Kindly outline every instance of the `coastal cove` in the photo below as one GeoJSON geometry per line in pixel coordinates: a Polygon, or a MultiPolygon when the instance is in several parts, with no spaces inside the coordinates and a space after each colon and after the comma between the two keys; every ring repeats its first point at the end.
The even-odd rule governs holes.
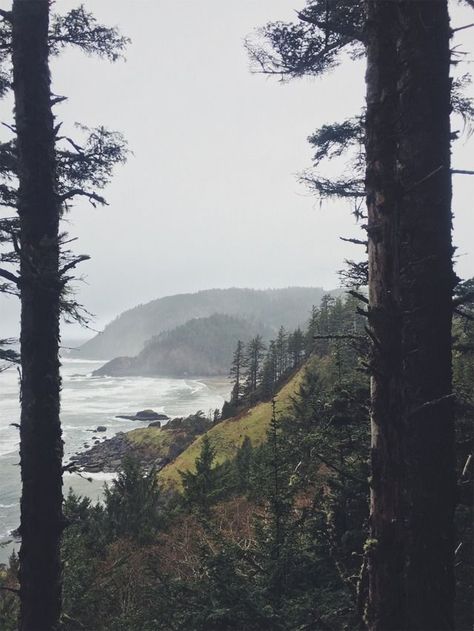
{"type": "MultiPolygon", "coordinates": [[[[64,462],[68,464],[70,457],[118,434],[149,425],[149,420],[140,421],[117,418],[117,415],[134,415],[137,411],[150,408],[171,418],[190,415],[201,409],[207,416],[210,411],[221,407],[231,388],[225,378],[185,379],[142,377],[92,377],[92,372],[102,365],[103,361],[81,360],[62,358],[62,422],[64,442],[64,462]],[[95,431],[101,426],[107,429],[101,432],[95,431]]],[[[10,532],[19,526],[20,475],[18,447],[18,428],[11,424],[19,423],[18,374],[15,368],[0,373],[0,474],[2,481],[0,491],[0,563],[5,562],[14,547],[18,548],[18,544],[1,545],[11,539],[10,532]]],[[[88,473],[85,477],[71,472],[64,475],[64,495],[71,488],[77,493],[88,496],[95,500],[100,498],[104,483],[113,479],[114,473],[88,473]]]]}

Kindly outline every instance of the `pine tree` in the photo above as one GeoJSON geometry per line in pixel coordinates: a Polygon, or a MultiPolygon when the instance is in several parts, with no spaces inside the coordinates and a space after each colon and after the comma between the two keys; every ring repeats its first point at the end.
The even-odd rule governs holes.
{"type": "Polygon", "coordinates": [[[375,630],[453,629],[453,564],[454,459],[453,454],[453,406],[451,378],[451,340],[452,294],[455,281],[452,266],[450,146],[450,33],[447,2],[386,2],[368,1],[367,53],[368,57],[366,136],[369,261],[369,323],[372,340],[372,427],[371,544],[369,559],[369,628],[375,630]]]}
{"type": "MultiPolygon", "coordinates": [[[[372,403],[373,451],[373,536],[370,541],[371,629],[451,628],[453,595],[452,564],[452,520],[454,495],[450,330],[453,287],[450,200],[451,194],[449,143],[457,134],[450,135],[449,116],[451,109],[473,120],[472,101],[459,96],[462,81],[449,81],[449,22],[446,2],[412,2],[373,0],[365,2],[310,0],[295,24],[272,23],[261,29],[257,43],[249,46],[251,57],[261,72],[287,77],[319,75],[338,62],[343,49],[367,53],[367,113],[320,129],[311,139],[316,151],[314,163],[317,168],[322,160],[352,152],[351,173],[329,180],[316,173],[301,178],[322,197],[353,198],[356,217],[367,219],[368,240],[351,240],[369,248],[369,300],[359,293],[362,303],[368,304],[369,330],[373,345],[370,369],[373,375],[372,403]],[[361,204],[367,192],[368,218],[361,204]]],[[[366,283],[367,264],[353,264],[358,287],[366,283]]],[[[328,346],[323,339],[317,347],[328,346]]]]}
{"type": "Polygon", "coordinates": [[[260,334],[248,341],[245,351],[244,359],[246,371],[246,379],[244,387],[245,396],[250,404],[254,403],[257,399],[257,391],[260,384],[262,362],[264,355],[265,345],[260,334]]]}
{"type": "Polygon", "coordinates": [[[180,472],[183,485],[183,498],[185,503],[205,515],[209,513],[211,507],[218,497],[221,491],[219,478],[214,465],[216,453],[215,447],[212,444],[209,437],[206,433],[202,440],[200,453],[195,462],[195,472],[190,471],[180,472]]]}
{"type": "Polygon", "coordinates": [[[243,342],[239,340],[234,353],[230,373],[230,377],[232,380],[232,387],[230,403],[235,407],[238,407],[241,398],[242,390],[242,375],[244,359],[244,346],[243,342]]]}
{"type": "Polygon", "coordinates": [[[106,486],[104,496],[104,528],[107,532],[107,536],[111,539],[126,537],[134,540],[140,544],[152,542],[163,521],[161,510],[162,505],[161,490],[159,486],[155,469],[145,472],[139,462],[132,458],[125,458],[122,464],[122,469],[111,486],[106,486]]]}
{"type": "Polygon", "coordinates": [[[265,399],[270,399],[274,395],[278,379],[277,369],[278,363],[276,345],[275,341],[273,339],[269,344],[268,350],[265,356],[262,369],[261,388],[262,397],[265,399]]]}
{"type": "Polygon", "coordinates": [[[277,380],[279,380],[286,374],[288,366],[288,335],[283,326],[281,326],[278,332],[277,337],[275,341],[276,361],[276,372],[277,380]]]}
{"type": "Polygon", "coordinates": [[[290,361],[291,368],[294,370],[299,366],[304,356],[305,344],[305,337],[300,327],[298,327],[293,333],[289,335],[288,340],[288,350],[290,361]]]}
{"type": "Polygon", "coordinates": [[[58,355],[59,351],[60,281],[59,266],[59,227],[60,205],[57,189],[54,122],[51,103],[48,32],[49,26],[49,0],[32,2],[14,0],[12,16],[12,44],[19,182],[18,207],[20,222],[21,272],[21,361],[22,369],[21,392],[21,445],[20,450],[22,479],[20,573],[21,618],[19,627],[25,631],[53,629],[57,627],[61,606],[61,571],[59,546],[62,529],[62,460],[63,448],[59,415],[60,376],[58,355]]]}
{"type": "Polygon", "coordinates": [[[46,0],[14,0],[12,12],[1,11],[2,63],[13,67],[13,84],[9,79],[9,72],[1,73],[0,96],[12,87],[15,101],[15,139],[0,145],[1,205],[17,209],[18,218],[3,219],[0,228],[2,242],[7,237],[12,245],[12,252],[2,252],[1,261],[19,268],[17,274],[1,268],[0,277],[9,282],[0,286],[2,292],[21,294],[21,409],[20,450],[22,482],[20,571],[21,629],[52,629],[57,627],[61,604],[61,573],[59,546],[63,526],[62,509],[62,445],[59,415],[60,376],[59,371],[59,317],[61,312],[67,312],[80,319],[77,303],[68,297],[67,282],[71,279],[70,272],[87,256],[75,256],[62,249],[64,237],[60,234],[59,223],[62,213],[75,196],[84,195],[94,202],[105,203],[104,199],[93,191],[82,188],[85,182],[101,189],[110,175],[112,165],[123,158],[123,144],[110,142],[110,134],[104,130],[90,136],[91,143],[84,148],[70,139],[59,136],[60,126],[55,125],[52,107],[63,99],[52,95],[50,85],[49,58],[67,44],[77,45],[84,50],[114,57],[113,47],[122,47],[126,41],[113,30],[98,27],[82,7],[63,18],[56,16],[50,20],[50,3],[46,0]],[[61,148],[61,143],[74,146],[74,150],[61,148]]]}
{"type": "Polygon", "coordinates": [[[250,487],[252,466],[253,462],[253,448],[252,443],[249,437],[246,435],[236,455],[235,461],[235,465],[237,476],[237,490],[240,492],[247,492],[250,487]]]}
{"type": "Polygon", "coordinates": [[[317,307],[313,305],[306,332],[305,337],[305,349],[306,355],[310,355],[313,351],[315,347],[315,337],[318,333],[318,314],[319,312],[317,307]]]}

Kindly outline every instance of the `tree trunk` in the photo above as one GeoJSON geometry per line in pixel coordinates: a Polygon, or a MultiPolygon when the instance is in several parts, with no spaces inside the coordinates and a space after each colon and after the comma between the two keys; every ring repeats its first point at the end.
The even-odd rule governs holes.
{"type": "Polygon", "coordinates": [[[18,209],[20,220],[21,271],[21,444],[20,448],[22,484],[21,515],[20,583],[21,613],[20,627],[22,631],[45,631],[57,628],[61,602],[60,540],[62,528],[62,458],[63,448],[59,415],[60,379],[58,359],[60,296],[58,228],[59,224],[59,205],[56,189],[54,127],[51,105],[48,44],[49,0],[13,0],[13,59],[15,106],[19,167],[19,194],[18,209]]]}
{"type": "Polygon", "coordinates": [[[447,0],[421,1],[367,0],[367,108],[366,131],[369,262],[369,324],[373,340],[372,419],[371,539],[368,543],[369,561],[369,629],[380,631],[442,630],[453,628],[454,581],[453,576],[453,520],[455,489],[453,446],[453,422],[451,374],[451,324],[453,283],[451,229],[449,26],[447,0]]]}

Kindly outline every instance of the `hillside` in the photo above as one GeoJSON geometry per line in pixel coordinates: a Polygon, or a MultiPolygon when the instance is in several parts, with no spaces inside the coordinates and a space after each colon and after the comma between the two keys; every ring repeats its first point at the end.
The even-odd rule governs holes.
{"type": "MultiPolygon", "coordinates": [[[[72,457],[71,461],[82,470],[89,472],[121,470],[125,457],[132,456],[139,460],[143,466],[160,470],[159,476],[165,485],[179,487],[181,483],[180,471],[193,470],[196,458],[200,454],[203,437],[208,436],[216,450],[216,463],[221,463],[233,458],[247,436],[255,447],[264,442],[272,413],[272,406],[270,402],[260,402],[235,416],[214,425],[201,411],[185,418],[175,418],[162,427],[154,426],[123,432],[91,448],[72,457]]],[[[305,364],[281,388],[275,396],[277,415],[286,411],[299,388],[306,370],[305,364]]]]}
{"type": "MultiPolygon", "coordinates": [[[[219,423],[197,438],[180,454],[160,471],[159,476],[165,485],[181,486],[180,471],[194,470],[195,462],[201,451],[203,436],[208,436],[216,450],[216,464],[221,463],[234,457],[238,449],[242,444],[245,437],[249,437],[255,447],[265,440],[267,430],[271,421],[272,409],[272,402],[262,402],[233,418],[228,419],[219,423]]],[[[281,389],[275,396],[277,414],[284,412],[289,406],[302,380],[305,370],[304,365],[281,389]]],[[[143,433],[148,430],[136,430],[127,434],[131,442],[143,440],[143,433]]]]}
{"type": "Polygon", "coordinates": [[[294,287],[292,288],[263,290],[241,289],[237,288],[204,290],[196,293],[182,294],[164,297],[136,307],[122,313],[93,338],[71,353],[73,357],[108,360],[120,356],[135,356],[143,349],[146,342],[164,331],[173,329],[194,318],[204,318],[216,314],[225,314],[259,323],[275,330],[281,325],[291,329],[305,323],[312,306],[319,304],[326,290],[315,287],[294,287]]]}
{"type": "Polygon", "coordinates": [[[149,376],[185,377],[196,376],[201,377],[227,374],[232,359],[232,355],[238,340],[245,342],[258,333],[268,338],[270,330],[262,325],[222,314],[216,314],[206,318],[196,318],[174,329],[162,333],[148,342],[143,350],[135,357],[119,357],[112,360],[93,373],[97,376],[128,376],[132,375],[149,376]]]}

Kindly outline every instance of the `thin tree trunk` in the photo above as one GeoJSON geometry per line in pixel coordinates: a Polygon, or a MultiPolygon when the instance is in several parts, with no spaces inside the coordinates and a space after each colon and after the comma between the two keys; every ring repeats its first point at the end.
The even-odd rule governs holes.
{"type": "Polygon", "coordinates": [[[453,423],[451,375],[451,321],[453,284],[451,230],[449,24],[446,0],[421,1],[371,0],[367,1],[367,108],[366,131],[369,258],[369,323],[373,334],[371,534],[369,545],[369,628],[378,631],[442,630],[453,628],[454,581],[453,576],[453,519],[455,488],[453,448],[453,423]]]}
{"type": "Polygon", "coordinates": [[[59,225],[59,206],[56,188],[53,117],[51,107],[48,40],[49,0],[13,0],[13,60],[15,105],[19,166],[19,202],[21,261],[21,445],[20,449],[22,482],[21,518],[20,582],[21,614],[20,627],[22,631],[47,631],[57,628],[61,602],[60,540],[62,528],[62,458],[63,448],[59,415],[60,380],[58,355],[60,298],[58,229],[59,225]]]}

